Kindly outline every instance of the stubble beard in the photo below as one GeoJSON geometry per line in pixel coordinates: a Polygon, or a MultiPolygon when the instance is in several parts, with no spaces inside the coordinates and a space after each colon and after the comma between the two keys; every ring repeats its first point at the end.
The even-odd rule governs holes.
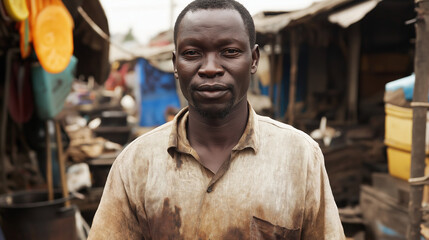
{"type": "Polygon", "coordinates": [[[203,117],[207,119],[223,119],[227,116],[228,116],[232,109],[234,104],[235,94],[233,90],[232,92],[232,97],[224,108],[219,110],[210,110],[202,108],[200,104],[192,97],[192,98],[194,105],[195,110],[203,117]]]}

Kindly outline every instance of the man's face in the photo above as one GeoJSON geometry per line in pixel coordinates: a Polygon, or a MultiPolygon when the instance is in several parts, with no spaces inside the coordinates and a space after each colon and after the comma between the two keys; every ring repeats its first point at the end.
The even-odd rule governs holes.
{"type": "Polygon", "coordinates": [[[176,50],[173,57],[175,76],[179,78],[181,89],[190,106],[204,116],[215,118],[223,118],[239,103],[247,100],[246,95],[251,75],[256,72],[259,55],[259,51],[257,46],[251,48],[246,28],[239,13],[235,10],[216,9],[212,10],[201,10],[186,13],[179,26],[177,35],[176,50]]]}

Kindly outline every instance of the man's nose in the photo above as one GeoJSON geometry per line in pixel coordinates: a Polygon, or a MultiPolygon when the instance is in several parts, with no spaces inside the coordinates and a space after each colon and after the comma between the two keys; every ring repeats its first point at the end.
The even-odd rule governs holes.
{"type": "Polygon", "coordinates": [[[213,78],[218,76],[222,76],[224,74],[224,70],[220,63],[219,62],[219,57],[218,55],[214,53],[209,53],[211,54],[206,54],[204,58],[203,63],[198,72],[199,76],[202,77],[206,77],[213,78]]]}

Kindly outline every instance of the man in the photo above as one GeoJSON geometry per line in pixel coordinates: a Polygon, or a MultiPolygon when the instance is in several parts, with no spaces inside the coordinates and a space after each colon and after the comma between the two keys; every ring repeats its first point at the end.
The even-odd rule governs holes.
{"type": "Polygon", "coordinates": [[[325,239],[329,240],[344,239],[344,234],[325,170],[323,156],[317,144],[309,136],[287,125],[256,114],[247,102],[246,94],[251,76],[257,70],[259,51],[255,41],[255,33],[253,21],[247,10],[240,4],[231,0],[197,0],[188,5],[178,17],[175,27],[175,50],[173,57],[175,76],[179,79],[182,91],[190,106],[178,112],[174,120],[137,139],[124,150],[112,166],[99,207],[95,216],[89,239],[312,239],[325,239]]]}

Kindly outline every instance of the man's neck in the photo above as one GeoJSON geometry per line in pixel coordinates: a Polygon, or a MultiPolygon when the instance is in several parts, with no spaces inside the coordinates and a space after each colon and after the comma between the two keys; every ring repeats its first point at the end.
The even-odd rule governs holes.
{"type": "Polygon", "coordinates": [[[192,147],[201,146],[211,149],[232,149],[238,142],[243,133],[247,123],[249,112],[247,102],[248,101],[244,100],[234,107],[228,115],[223,118],[218,118],[214,119],[203,116],[190,106],[189,110],[189,114],[187,130],[188,139],[192,147]]]}

